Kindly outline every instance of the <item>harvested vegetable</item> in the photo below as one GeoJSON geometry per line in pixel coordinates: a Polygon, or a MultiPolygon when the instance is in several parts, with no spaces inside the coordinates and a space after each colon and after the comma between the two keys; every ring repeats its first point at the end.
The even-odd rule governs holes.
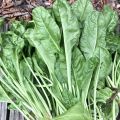
{"type": "MultiPolygon", "coordinates": [[[[119,94],[120,80],[120,51],[119,36],[114,31],[115,28],[118,22],[118,14],[109,6],[104,6],[103,11],[97,11],[94,9],[90,0],[75,0],[71,6],[67,0],[56,0],[53,4],[52,8],[48,10],[41,6],[33,9],[32,14],[32,20],[28,22],[24,21],[14,21],[7,32],[0,32],[0,43],[1,47],[0,58],[1,73],[0,80],[0,101],[7,101],[11,104],[10,108],[17,109],[22,113],[27,120],[91,120],[103,119],[107,120],[110,119],[115,120],[119,111],[119,104],[120,98],[119,94]]],[[[3,21],[1,18],[0,24],[2,27],[3,21]]]]}

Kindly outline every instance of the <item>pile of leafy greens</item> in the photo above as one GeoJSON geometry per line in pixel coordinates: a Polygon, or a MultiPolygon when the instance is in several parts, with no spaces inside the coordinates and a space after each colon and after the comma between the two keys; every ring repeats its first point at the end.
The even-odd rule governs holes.
{"type": "MultiPolygon", "coordinates": [[[[118,17],[116,12],[112,10],[109,6],[105,6],[102,11],[95,11],[90,0],[77,0],[70,6],[66,0],[56,0],[51,9],[47,9],[40,7],[35,8],[32,13],[33,20],[28,22],[22,21],[14,21],[11,25],[9,31],[0,33],[0,43],[1,47],[0,56],[0,75],[0,101],[6,101],[11,103],[10,108],[19,110],[24,116],[28,120],[90,120],[94,119],[115,120],[119,110],[119,102],[120,70],[120,36],[115,34],[114,29],[118,22],[118,17]]],[[[1,18],[0,24],[2,25],[3,21],[1,18]]]]}

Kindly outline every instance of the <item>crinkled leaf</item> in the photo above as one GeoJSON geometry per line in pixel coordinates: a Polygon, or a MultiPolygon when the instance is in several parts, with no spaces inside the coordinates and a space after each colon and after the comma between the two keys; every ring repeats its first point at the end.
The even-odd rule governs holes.
{"type": "Polygon", "coordinates": [[[31,45],[35,47],[39,56],[40,56],[47,66],[49,70],[49,72],[54,72],[54,66],[56,58],[55,57],[55,51],[56,51],[53,46],[52,41],[51,43],[48,39],[44,40],[41,39],[40,36],[39,32],[32,29],[28,29],[26,33],[25,32],[25,36],[31,45]]]}
{"type": "Polygon", "coordinates": [[[80,21],[84,21],[90,12],[91,13],[93,10],[93,6],[90,0],[76,0],[72,5],[72,9],[74,13],[80,21]]]}
{"type": "Polygon", "coordinates": [[[55,17],[58,22],[61,22],[59,10],[59,4],[58,6],[59,2],[60,1],[56,0],[53,5],[53,12],[55,17]]]}
{"type": "Polygon", "coordinates": [[[86,100],[87,96],[91,81],[93,74],[93,72],[96,66],[97,62],[95,59],[93,59],[85,60],[85,59],[81,52],[78,48],[76,48],[73,50],[72,63],[72,69],[74,78],[80,91],[82,91],[81,95],[82,95],[81,97],[83,105],[85,102],[86,104],[86,100]]]}
{"type": "Polygon", "coordinates": [[[52,120],[74,120],[72,119],[77,120],[92,120],[90,113],[86,110],[80,102],[78,103],[71,108],[65,113],[60,116],[57,117],[52,120]]]}

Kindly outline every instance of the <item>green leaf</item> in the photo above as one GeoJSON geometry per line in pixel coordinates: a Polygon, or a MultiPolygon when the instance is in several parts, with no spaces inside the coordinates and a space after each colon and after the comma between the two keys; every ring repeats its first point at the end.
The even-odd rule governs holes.
{"type": "Polygon", "coordinates": [[[80,45],[82,52],[83,50],[84,55],[86,58],[87,59],[88,59],[95,56],[95,52],[97,47],[101,47],[99,46],[105,47],[106,43],[105,41],[106,31],[105,24],[103,19],[103,15],[100,13],[96,11],[93,11],[87,18],[85,22],[85,26],[83,32],[82,37],[80,41],[80,45]]]}
{"type": "Polygon", "coordinates": [[[85,59],[80,50],[76,47],[75,47],[73,51],[72,62],[72,69],[74,78],[77,83],[77,84],[80,90],[81,88],[82,90],[82,84],[85,80],[84,78],[83,80],[83,75],[85,71],[84,70],[85,65],[86,63],[85,59]]]}
{"type": "Polygon", "coordinates": [[[89,91],[91,82],[93,75],[94,70],[97,64],[97,62],[95,58],[92,58],[88,60],[85,60],[85,59],[80,50],[76,47],[76,49],[75,47],[73,51],[72,62],[72,69],[74,78],[78,88],[79,88],[79,89],[81,93],[80,99],[82,99],[82,103],[83,103],[85,107],[86,105],[86,103],[88,92],[89,91]]]}
{"type": "Polygon", "coordinates": [[[85,106],[86,106],[86,102],[88,95],[89,90],[91,85],[91,83],[93,76],[94,71],[97,64],[97,62],[96,58],[92,58],[88,60],[87,60],[84,65],[82,71],[81,77],[82,85],[81,82],[78,82],[78,86],[79,85],[81,90],[82,90],[81,96],[82,102],[84,105],[85,106]]]}
{"type": "Polygon", "coordinates": [[[115,26],[117,22],[117,16],[115,12],[111,10],[112,9],[107,6],[106,6],[102,12],[99,12],[95,11],[91,12],[91,15],[90,13],[86,19],[85,24],[85,26],[83,32],[82,37],[80,41],[80,45],[81,49],[83,52],[87,60],[88,59],[92,57],[96,55],[95,54],[96,48],[101,47],[105,48],[106,46],[105,38],[106,36],[107,30],[109,31],[113,30],[113,29],[115,26]]]}
{"type": "Polygon", "coordinates": [[[78,103],[71,108],[66,112],[60,116],[59,116],[55,118],[52,119],[54,120],[74,120],[72,119],[77,120],[92,120],[90,113],[86,110],[80,102],[78,103]]]}
{"type": "Polygon", "coordinates": [[[101,48],[97,50],[97,49],[95,50],[99,53],[95,53],[97,54],[97,58],[100,59],[101,67],[100,66],[100,71],[99,75],[100,79],[105,79],[103,78],[107,77],[107,74],[108,76],[111,71],[112,65],[112,59],[111,55],[107,49],[101,47],[101,48]]]}
{"type": "Polygon", "coordinates": [[[50,76],[49,75],[48,73],[49,73],[48,69],[46,65],[42,59],[43,58],[40,58],[39,54],[36,52],[35,52],[32,57],[32,59],[34,64],[34,68],[35,72],[36,70],[40,70],[39,71],[41,74],[46,76],[46,75],[50,76]]]}
{"type": "Polygon", "coordinates": [[[16,21],[12,22],[12,23],[10,27],[10,30],[17,34],[22,36],[25,31],[25,28],[20,21],[16,21]]]}
{"type": "Polygon", "coordinates": [[[68,85],[70,91],[72,90],[71,73],[71,64],[72,50],[75,44],[77,44],[79,40],[80,33],[79,24],[77,18],[75,16],[72,12],[71,8],[67,2],[66,0],[58,0],[57,3],[57,5],[60,16],[62,26],[63,32],[65,52],[66,59],[67,69],[68,85]]]}
{"type": "Polygon", "coordinates": [[[34,22],[35,22],[35,28],[38,32],[39,30],[40,36],[40,37],[42,40],[46,40],[46,37],[53,45],[54,49],[58,50],[59,51],[60,51],[60,47],[59,46],[61,37],[59,28],[56,23],[55,20],[54,20],[46,9],[42,7],[38,7],[34,9],[32,13],[34,22]]]}
{"type": "Polygon", "coordinates": [[[49,70],[49,72],[54,73],[55,54],[56,53],[58,53],[60,49],[59,47],[60,41],[60,31],[57,25],[54,20],[50,15],[49,12],[42,7],[38,7],[33,10],[33,19],[35,23],[35,29],[28,29],[26,33],[25,32],[25,36],[31,45],[35,47],[38,53],[38,54],[43,60],[47,66],[49,70]]]}
{"type": "Polygon", "coordinates": [[[118,17],[117,12],[112,9],[109,5],[106,5],[104,8],[102,13],[104,17],[105,27],[107,27],[107,29],[109,32],[113,31],[118,22],[118,17]]]}
{"type": "MultiPolygon", "coordinates": [[[[20,62],[20,66],[21,76],[24,78],[22,78],[24,81],[24,85],[26,81],[26,79],[27,79],[32,81],[31,72],[25,61],[26,60],[21,60],[20,62]]],[[[26,59],[32,68],[32,62],[30,57],[27,57],[26,59]]]]}
{"type": "Polygon", "coordinates": [[[77,97],[73,95],[70,91],[67,90],[69,89],[63,88],[65,89],[61,92],[62,96],[62,97],[61,101],[65,107],[65,108],[69,109],[70,108],[78,102],[78,101],[77,97]]]}
{"type": "Polygon", "coordinates": [[[106,46],[108,50],[112,53],[115,53],[113,52],[118,51],[120,54],[120,37],[119,36],[114,34],[115,33],[109,33],[108,35],[107,33],[106,40],[106,46]]]}
{"type": "Polygon", "coordinates": [[[65,54],[62,48],[61,50],[55,64],[55,74],[57,78],[61,84],[66,83],[67,83],[67,69],[66,65],[65,54]]]}
{"type": "MultiPolygon", "coordinates": [[[[86,59],[89,59],[93,57],[97,57],[98,59],[101,63],[102,64],[100,70],[100,78],[102,78],[106,77],[109,73],[111,69],[111,56],[109,52],[107,51],[105,47],[106,47],[106,43],[105,39],[106,35],[106,31],[108,27],[107,25],[106,27],[106,23],[105,19],[104,14],[96,11],[93,11],[87,18],[85,22],[85,27],[83,32],[82,37],[80,41],[80,46],[83,53],[86,59]]],[[[110,20],[109,21],[110,23],[110,20]]]]}
{"type": "Polygon", "coordinates": [[[89,13],[91,13],[93,10],[93,6],[90,0],[76,0],[72,5],[72,9],[75,15],[77,16],[78,20],[83,21],[85,20],[89,13]]]}
{"type": "Polygon", "coordinates": [[[112,94],[112,90],[106,87],[107,88],[101,89],[98,91],[97,92],[97,98],[96,96],[97,102],[106,103],[106,101],[110,98],[112,94]]]}
{"type": "Polygon", "coordinates": [[[11,70],[11,74],[13,73],[14,75],[16,65],[14,64],[16,64],[15,60],[15,56],[19,54],[17,57],[21,58],[20,57],[20,51],[23,49],[24,45],[24,40],[20,37],[14,33],[10,31],[6,33],[3,33],[2,36],[2,40],[3,38],[1,48],[2,50],[1,55],[2,59],[4,62],[4,63],[9,70],[9,73],[11,70]]]}

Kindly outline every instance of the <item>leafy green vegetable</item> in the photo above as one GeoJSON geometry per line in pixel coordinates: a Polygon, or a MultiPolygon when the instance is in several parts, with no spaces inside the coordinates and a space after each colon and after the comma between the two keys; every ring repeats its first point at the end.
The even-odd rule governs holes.
{"type": "MultiPolygon", "coordinates": [[[[117,14],[109,6],[105,6],[103,10],[99,12],[94,9],[90,0],[76,0],[71,6],[67,0],[56,0],[53,4],[53,9],[48,10],[39,6],[32,10],[32,21],[27,22],[21,21],[14,21],[7,32],[0,33],[0,46],[1,50],[0,55],[0,70],[1,74],[0,79],[0,101],[7,101],[11,103],[10,108],[19,110],[27,120],[74,120],[91,120],[104,119],[108,120],[109,118],[116,119],[118,108],[119,94],[120,78],[120,65],[119,53],[120,49],[119,44],[119,37],[113,32],[118,20],[117,14]],[[116,96],[112,98],[113,92],[116,92],[116,96]],[[110,103],[106,102],[111,99],[110,103]],[[107,104],[109,104],[107,111],[107,104]]],[[[4,20],[0,19],[0,24],[2,24],[4,20]]]]}
{"type": "Polygon", "coordinates": [[[30,44],[36,48],[38,53],[42,58],[46,64],[48,68],[51,73],[54,73],[55,54],[56,52],[57,54],[60,50],[60,31],[57,25],[54,20],[50,15],[47,10],[46,10],[42,7],[38,7],[33,10],[33,18],[35,23],[35,27],[34,31],[33,29],[28,29],[25,34],[25,37],[29,40],[30,44]],[[54,27],[54,28],[52,27],[53,25],[54,27]],[[39,14],[39,18],[38,16],[39,14]]]}

